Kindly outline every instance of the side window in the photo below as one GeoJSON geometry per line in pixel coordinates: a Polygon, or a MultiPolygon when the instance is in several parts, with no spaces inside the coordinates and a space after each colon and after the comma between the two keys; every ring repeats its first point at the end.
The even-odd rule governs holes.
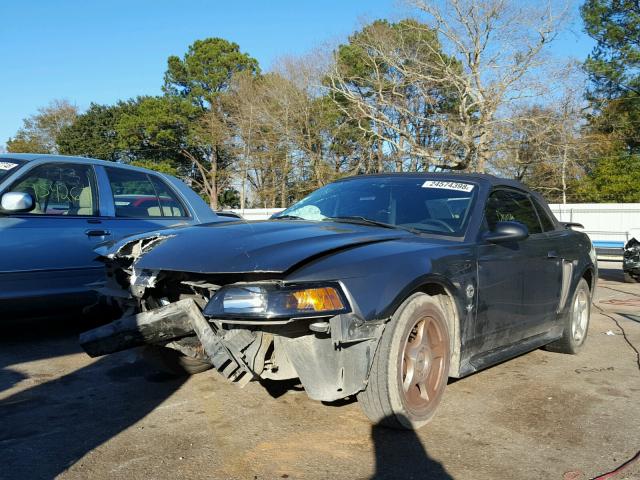
{"type": "Polygon", "coordinates": [[[150,175],[153,184],[159,199],[162,210],[162,215],[166,217],[184,217],[188,216],[183,206],[166,184],[157,177],[150,175]]]}
{"type": "Polygon", "coordinates": [[[540,219],[544,232],[556,230],[556,228],[554,223],[549,216],[546,211],[535,198],[531,197],[531,200],[533,203],[540,219]]]}
{"type": "Polygon", "coordinates": [[[495,190],[490,196],[487,203],[485,215],[490,230],[494,229],[498,221],[517,221],[527,226],[530,234],[542,233],[542,229],[538,217],[528,196],[522,193],[509,190],[495,190]]]}
{"type": "Polygon", "coordinates": [[[97,215],[97,198],[93,168],[89,165],[53,163],[39,166],[31,170],[21,179],[16,182],[9,190],[19,192],[23,192],[31,194],[35,201],[35,208],[26,214],[33,215],[79,216],[92,216],[97,215]]]}
{"type": "Polygon", "coordinates": [[[155,176],[140,172],[108,167],[106,169],[113,195],[116,217],[135,218],[178,217],[187,216],[183,206],[167,186],[155,176]]]}

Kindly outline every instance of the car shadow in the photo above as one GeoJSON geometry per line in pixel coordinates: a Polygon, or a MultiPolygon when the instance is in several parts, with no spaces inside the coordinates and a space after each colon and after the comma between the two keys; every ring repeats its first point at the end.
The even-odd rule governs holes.
{"type": "Polygon", "coordinates": [[[303,392],[304,388],[298,379],[282,380],[258,379],[260,384],[272,398],[276,399],[290,392],[303,392]]]}
{"type": "Polygon", "coordinates": [[[62,314],[48,317],[6,318],[0,318],[0,323],[2,330],[0,337],[0,393],[28,377],[10,366],[17,364],[46,359],[82,352],[77,340],[79,333],[111,321],[111,312],[97,312],[90,316],[79,314],[62,314]]]}
{"type": "Polygon", "coordinates": [[[385,420],[373,426],[371,433],[375,451],[375,472],[370,480],[396,479],[400,478],[407,479],[452,480],[453,478],[440,463],[430,457],[416,434],[414,430],[396,430],[384,426],[385,420]]]}
{"type": "Polygon", "coordinates": [[[67,355],[81,351],[76,339],[79,331],[85,328],[80,318],[56,318],[54,319],[11,319],[2,321],[2,335],[0,339],[0,392],[10,388],[28,377],[11,366],[22,363],[67,355]]]}
{"type": "MultiPolygon", "coordinates": [[[[34,385],[0,400],[0,459],[3,467],[0,477],[8,479],[41,478],[53,478],[63,472],[89,452],[139,421],[174,393],[184,382],[187,377],[175,377],[162,374],[142,360],[135,351],[127,351],[97,359],[91,363],[60,377],[45,373],[26,379],[34,385]]],[[[3,349],[0,357],[4,362],[0,374],[4,388],[23,379],[24,375],[6,365],[79,352],[74,326],[63,332],[59,331],[50,338],[34,338],[25,331],[10,338],[14,355],[10,356],[3,349]],[[23,341],[24,355],[19,354],[19,341],[23,341]],[[29,339],[34,340],[35,345],[29,344],[29,339]]],[[[8,341],[4,338],[0,345],[6,345],[8,341]]]]}
{"type": "Polygon", "coordinates": [[[628,320],[634,321],[635,322],[640,323],[640,315],[632,314],[630,313],[616,312],[616,315],[620,316],[628,320]]]}

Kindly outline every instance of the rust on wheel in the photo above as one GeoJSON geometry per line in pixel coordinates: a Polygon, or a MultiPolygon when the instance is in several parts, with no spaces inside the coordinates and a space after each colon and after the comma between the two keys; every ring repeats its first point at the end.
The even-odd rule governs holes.
{"type": "Polygon", "coordinates": [[[444,330],[442,321],[431,316],[424,316],[416,321],[406,338],[401,368],[402,388],[405,402],[409,409],[417,412],[432,409],[437,404],[447,380],[447,370],[449,351],[448,337],[444,330]]]}

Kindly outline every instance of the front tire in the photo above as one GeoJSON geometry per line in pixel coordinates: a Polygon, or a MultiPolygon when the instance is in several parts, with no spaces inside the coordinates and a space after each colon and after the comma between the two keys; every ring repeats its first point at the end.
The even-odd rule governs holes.
{"type": "Polygon", "coordinates": [[[580,351],[586,340],[590,318],[591,304],[591,293],[587,282],[584,278],[579,281],[573,296],[570,310],[564,319],[565,325],[562,338],[548,345],[545,349],[555,352],[571,354],[576,354],[580,351]]]}
{"type": "Polygon", "coordinates": [[[414,429],[421,427],[432,419],[444,393],[448,378],[451,348],[446,317],[439,298],[420,293],[411,296],[401,305],[385,328],[374,358],[366,389],[358,394],[358,400],[364,412],[371,421],[391,428],[414,429]]]}
{"type": "Polygon", "coordinates": [[[188,376],[200,373],[211,369],[212,365],[208,362],[195,358],[187,356],[173,349],[162,346],[149,344],[141,348],[141,357],[148,363],[162,372],[177,376],[188,376]]]}

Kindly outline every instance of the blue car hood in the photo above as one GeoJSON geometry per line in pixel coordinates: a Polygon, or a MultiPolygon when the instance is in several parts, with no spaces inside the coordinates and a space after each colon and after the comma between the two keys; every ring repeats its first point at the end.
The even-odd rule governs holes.
{"type": "Polygon", "coordinates": [[[164,229],[128,237],[99,247],[96,251],[99,255],[110,258],[133,257],[137,269],[176,271],[199,273],[228,273],[265,272],[284,273],[314,258],[360,245],[390,241],[414,236],[407,231],[371,226],[332,222],[320,222],[293,220],[274,220],[254,222],[229,222],[164,229]]]}

